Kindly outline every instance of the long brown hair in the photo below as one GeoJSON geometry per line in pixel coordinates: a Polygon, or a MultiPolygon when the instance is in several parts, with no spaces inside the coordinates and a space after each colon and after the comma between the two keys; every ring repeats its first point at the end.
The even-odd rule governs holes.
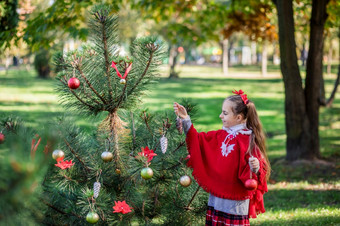
{"type": "Polygon", "coordinates": [[[232,109],[233,113],[237,115],[239,114],[243,115],[244,119],[246,119],[246,124],[247,128],[252,130],[253,132],[250,137],[250,142],[249,147],[247,153],[254,155],[253,150],[254,152],[256,145],[265,159],[266,167],[265,165],[266,173],[266,178],[269,179],[271,171],[271,168],[269,160],[267,156],[266,149],[266,137],[263,130],[262,124],[258,116],[255,105],[250,99],[247,104],[244,103],[240,95],[233,95],[226,98],[225,101],[229,101],[234,103],[232,109]]]}

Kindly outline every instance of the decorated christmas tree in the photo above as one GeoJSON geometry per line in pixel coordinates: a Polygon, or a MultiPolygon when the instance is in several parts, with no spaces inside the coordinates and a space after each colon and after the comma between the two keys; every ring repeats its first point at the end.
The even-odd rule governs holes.
{"type": "MultiPolygon", "coordinates": [[[[84,225],[94,223],[106,225],[153,224],[186,225],[204,221],[206,195],[191,177],[191,170],[185,166],[188,156],[181,124],[172,111],[159,114],[149,112],[139,107],[143,95],[155,81],[164,55],[164,49],[161,42],[152,37],[137,39],[131,47],[131,56],[120,56],[117,40],[117,16],[110,13],[109,7],[100,5],[93,8],[89,19],[90,41],[78,50],[59,54],[55,57],[58,85],[57,89],[61,102],[68,112],[88,116],[105,115],[105,119],[99,124],[95,131],[85,132],[66,119],[58,119],[53,130],[58,141],[52,154],[55,161],[51,164],[42,186],[44,190],[42,199],[48,208],[45,214],[44,224],[69,225],[84,225]]],[[[184,105],[192,115],[195,107],[184,101],[184,105]]]]}

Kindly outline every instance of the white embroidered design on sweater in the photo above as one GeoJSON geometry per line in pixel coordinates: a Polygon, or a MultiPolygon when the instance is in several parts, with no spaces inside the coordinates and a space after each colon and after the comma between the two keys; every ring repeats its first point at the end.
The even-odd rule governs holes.
{"type": "Polygon", "coordinates": [[[232,153],[230,152],[235,149],[233,149],[235,145],[236,144],[232,144],[228,146],[225,146],[227,145],[223,142],[221,147],[222,155],[223,156],[227,157],[229,153],[232,153]]]}

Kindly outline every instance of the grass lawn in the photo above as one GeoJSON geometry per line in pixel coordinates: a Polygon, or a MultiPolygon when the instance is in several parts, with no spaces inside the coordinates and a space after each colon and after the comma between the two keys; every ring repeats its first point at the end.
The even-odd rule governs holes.
{"type": "MultiPolygon", "coordinates": [[[[183,98],[189,99],[198,104],[198,112],[195,122],[197,129],[201,131],[215,130],[222,128],[219,116],[223,99],[229,95],[233,89],[241,89],[245,90],[249,98],[255,102],[260,117],[268,136],[268,152],[272,165],[273,171],[269,186],[269,191],[265,196],[266,212],[250,222],[255,225],[340,225],[340,169],[338,161],[340,154],[340,98],[338,94],[331,108],[320,108],[320,133],[321,151],[326,160],[333,164],[325,164],[321,160],[319,165],[301,161],[294,164],[290,164],[284,161],[285,151],[284,88],[278,66],[269,67],[267,76],[263,77],[259,74],[260,69],[253,66],[230,68],[230,76],[224,77],[219,67],[190,66],[182,66],[178,68],[181,79],[166,79],[167,68],[163,69],[159,83],[153,86],[145,98],[141,108],[147,108],[152,111],[172,110],[173,101],[181,102],[183,98]]],[[[37,79],[35,72],[16,69],[5,75],[5,71],[0,71],[0,118],[11,115],[20,117],[29,125],[37,129],[55,117],[63,115],[66,111],[58,101],[58,97],[54,90],[55,80],[51,79],[45,80],[37,79]]],[[[84,118],[73,114],[75,122],[84,129],[89,131],[95,128],[105,115],[101,115],[95,118],[84,118]]],[[[331,92],[335,78],[335,74],[325,77],[326,90],[327,94],[331,92]]]]}

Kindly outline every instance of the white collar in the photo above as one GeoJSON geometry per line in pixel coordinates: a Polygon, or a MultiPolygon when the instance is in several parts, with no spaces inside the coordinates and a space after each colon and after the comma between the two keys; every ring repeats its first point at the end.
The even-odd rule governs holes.
{"type": "Polygon", "coordinates": [[[242,124],[238,124],[234,126],[226,128],[227,127],[223,127],[221,128],[230,134],[232,134],[234,136],[238,134],[238,133],[245,134],[251,134],[252,132],[252,130],[250,130],[246,127],[246,123],[240,123],[242,124]]]}

